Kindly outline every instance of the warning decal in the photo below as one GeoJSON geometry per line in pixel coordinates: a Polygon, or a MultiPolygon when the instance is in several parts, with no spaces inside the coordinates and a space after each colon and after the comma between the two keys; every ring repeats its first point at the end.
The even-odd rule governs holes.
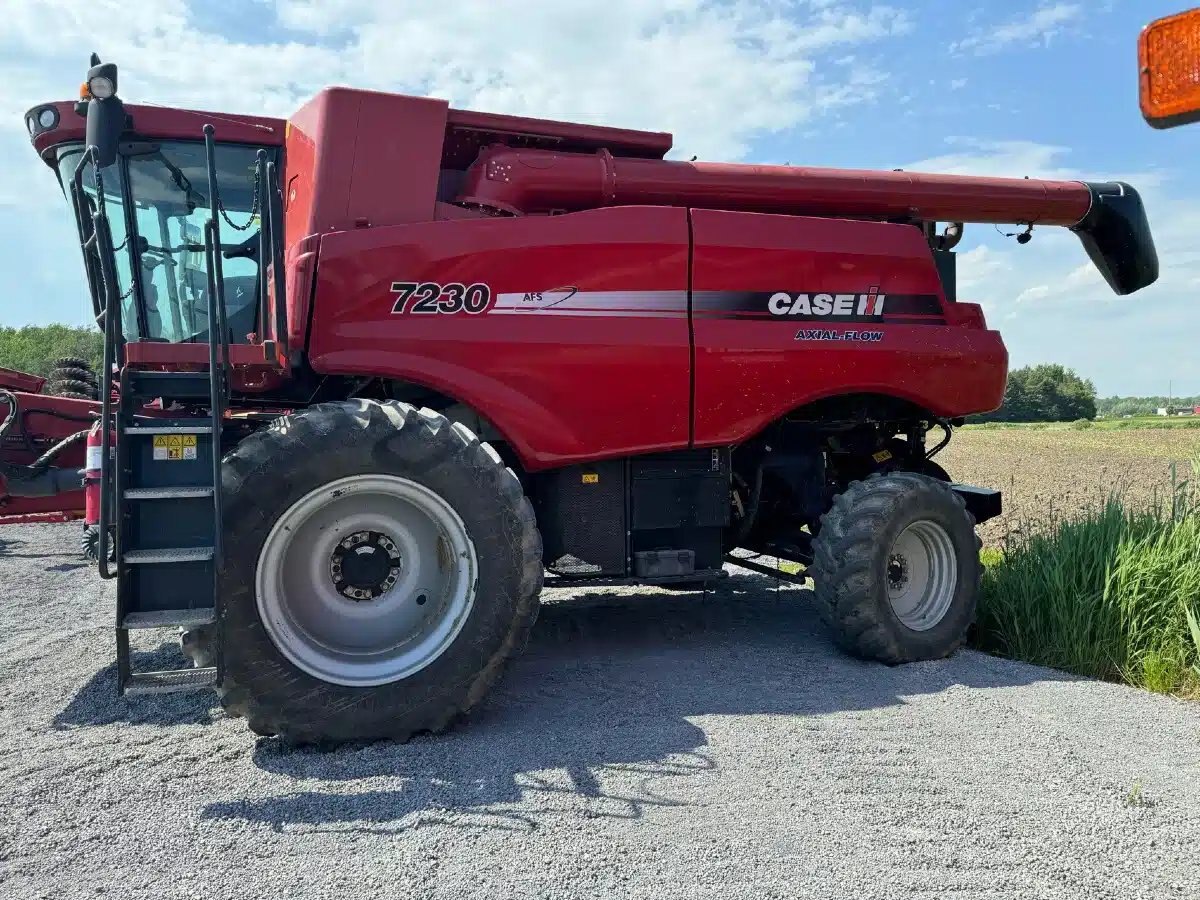
{"type": "Polygon", "coordinates": [[[153,460],[195,460],[197,456],[197,436],[192,434],[167,434],[153,436],[153,460]]]}

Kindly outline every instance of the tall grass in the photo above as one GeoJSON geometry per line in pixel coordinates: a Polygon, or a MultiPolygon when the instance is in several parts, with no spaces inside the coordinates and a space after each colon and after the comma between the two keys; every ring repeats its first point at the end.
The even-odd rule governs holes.
{"type": "Polygon", "coordinates": [[[980,647],[1007,656],[1099,678],[1127,681],[1156,691],[1190,693],[1200,688],[1200,492],[1194,482],[1200,479],[1200,459],[1191,484],[1172,469],[1169,491],[1148,509],[1130,509],[1117,493],[1068,517],[1025,528],[1009,536],[1000,555],[987,560],[976,641],[980,647]]]}

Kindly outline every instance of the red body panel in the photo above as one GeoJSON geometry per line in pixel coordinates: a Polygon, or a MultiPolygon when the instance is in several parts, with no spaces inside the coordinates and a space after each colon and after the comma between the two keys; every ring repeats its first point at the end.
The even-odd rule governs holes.
{"type": "MultiPolygon", "coordinates": [[[[690,236],[687,210],[659,207],[622,207],[557,216],[483,219],[334,233],[323,237],[310,346],[312,366],[320,373],[390,377],[428,386],[472,406],[508,438],[529,470],[626,454],[741,442],[792,409],[829,395],[866,392],[907,399],[938,415],[957,416],[998,407],[1005,383],[1006,353],[997,332],[985,330],[978,307],[946,303],[928,245],[919,229],[905,225],[692,210],[690,236]],[[734,308],[747,292],[865,292],[873,288],[881,295],[925,299],[927,312],[887,314],[876,320],[883,339],[871,344],[794,340],[801,320],[734,308]],[[493,299],[483,313],[416,314],[409,304],[397,310],[393,282],[488,285],[493,299]],[[692,331],[695,342],[694,405],[691,396],[692,331]],[[693,262],[689,292],[689,240],[693,262]]],[[[852,328],[831,321],[828,330],[841,334],[852,328]]]]}
{"type": "Polygon", "coordinates": [[[782,415],[812,401],[839,394],[874,393],[908,400],[938,415],[950,417],[996,408],[1002,401],[1008,357],[998,332],[981,329],[974,306],[966,317],[954,316],[954,304],[947,304],[926,240],[917,228],[883,223],[696,210],[691,212],[694,242],[693,296],[708,292],[818,292],[860,294],[877,285],[882,295],[933,296],[943,315],[950,310],[951,322],[907,316],[899,321],[885,314],[876,325],[853,327],[881,331],[883,340],[868,342],[800,341],[793,336],[803,328],[830,328],[840,335],[852,327],[751,314],[723,317],[706,315],[695,302],[695,444],[703,446],[739,443],[782,415]]]}
{"type": "Polygon", "coordinates": [[[29,393],[40,393],[46,383],[46,379],[36,375],[6,368],[0,366],[0,388],[29,393]]]}
{"type": "MultiPolygon", "coordinates": [[[[273,146],[283,145],[285,126],[284,120],[260,116],[208,112],[153,106],[130,105],[124,107],[139,134],[161,140],[200,140],[203,124],[212,123],[217,129],[217,139],[226,142],[273,146]]],[[[85,119],[74,112],[74,101],[59,101],[37,105],[36,110],[52,107],[58,112],[59,120],[55,127],[33,136],[32,143],[39,154],[45,155],[46,151],[56,145],[69,142],[83,142],[85,135],[85,119]]]]}
{"type": "Polygon", "coordinates": [[[506,436],[530,469],[688,445],[689,435],[690,350],[686,310],[688,230],[686,210],[627,207],[552,218],[494,219],[433,223],[330,234],[323,237],[310,346],[310,361],[316,372],[387,376],[427,385],[474,407],[506,436]],[[483,315],[392,313],[397,296],[390,288],[394,282],[485,283],[492,292],[491,306],[483,315]],[[554,288],[574,289],[583,295],[607,292],[674,293],[673,309],[621,308],[620,298],[602,297],[582,305],[554,288]],[[543,295],[524,303],[525,293],[543,295]]]}
{"type": "MultiPolygon", "coordinates": [[[[15,393],[19,415],[0,448],[5,462],[17,465],[28,465],[58,441],[70,435],[88,428],[100,406],[97,402],[38,394],[15,393]]],[[[24,521],[59,521],[63,517],[47,519],[41,514],[60,513],[68,519],[83,516],[85,504],[84,488],[46,497],[8,497],[5,479],[0,475],[0,524],[24,521]],[[23,518],[37,513],[38,518],[23,518]]],[[[54,462],[56,467],[82,469],[85,461],[85,448],[81,443],[63,452],[54,462]]],[[[8,413],[8,405],[0,399],[0,419],[8,413]]]]}

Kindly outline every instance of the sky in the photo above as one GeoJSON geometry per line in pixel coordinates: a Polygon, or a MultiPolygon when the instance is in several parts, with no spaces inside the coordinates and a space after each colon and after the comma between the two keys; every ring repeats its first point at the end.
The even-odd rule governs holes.
{"type": "Polygon", "coordinates": [[[1147,21],[1188,7],[1187,0],[998,0],[877,3],[867,0],[141,0],[135,7],[126,0],[5,0],[0,29],[0,305],[0,325],[87,323],[91,315],[72,221],[56,181],[29,146],[22,113],[39,102],[74,97],[92,51],[120,65],[122,98],[129,102],[286,116],[323,86],[338,84],[442,97],[458,107],[674,132],[678,158],[976,174],[1128,181],[1143,193],[1162,264],[1158,283],[1130,297],[1116,297],[1093,269],[1077,239],[1063,229],[1039,229],[1025,247],[988,225],[968,226],[959,255],[959,299],[982,303],[990,324],[1003,332],[1014,365],[1063,362],[1094,382],[1101,394],[1200,394],[1200,125],[1156,132],[1141,121],[1137,101],[1136,38],[1147,21]]]}

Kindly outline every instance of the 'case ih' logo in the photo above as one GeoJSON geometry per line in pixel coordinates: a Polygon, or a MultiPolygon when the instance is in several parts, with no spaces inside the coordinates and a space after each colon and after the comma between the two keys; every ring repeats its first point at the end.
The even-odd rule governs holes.
{"type": "Polygon", "coordinates": [[[882,317],[886,296],[878,293],[878,286],[872,286],[866,294],[799,293],[777,292],[771,295],[768,301],[768,311],[775,316],[859,317],[882,317]]]}

